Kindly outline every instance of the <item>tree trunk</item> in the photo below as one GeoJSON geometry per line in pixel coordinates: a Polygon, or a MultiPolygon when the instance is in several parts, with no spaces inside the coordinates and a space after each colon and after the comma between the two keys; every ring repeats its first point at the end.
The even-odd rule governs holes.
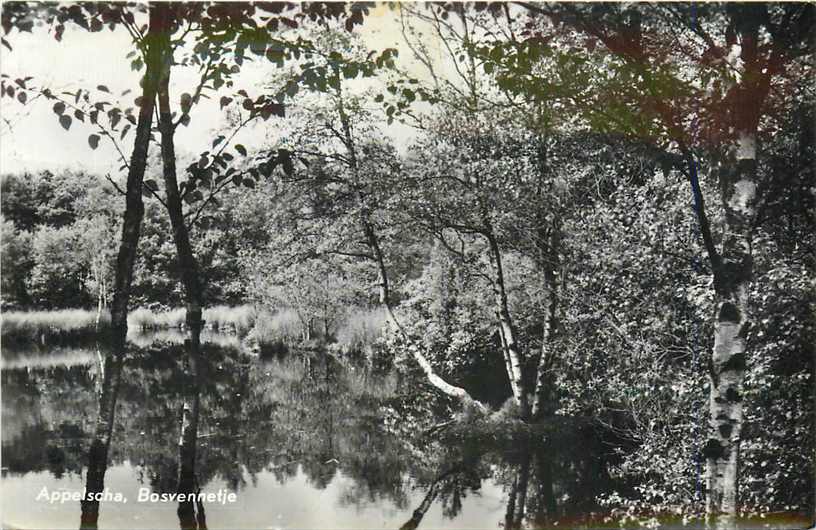
{"type": "Polygon", "coordinates": [[[714,333],[714,345],[710,370],[709,422],[710,432],[705,448],[707,467],[707,514],[719,528],[733,528],[738,514],[739,456],[743,418],[742,392],[746,368],[746,338],[750,324],[748,301],[748,291],[752,278],[752,263],[750,229],[754,214],[756,183],[756,133],[755,132],[741,132],[737,145],[720,169],[720,185],[725,213],[725,230],[721,255],[713,262],[716,297],[716,311],[714,333]]]}
{"type": "MultiPolygon", "coordinates": [[[[183,403],[182,409],[181,432],[179,442],[179,467],[177,489],[178,493],[188,494],[197,492],[197,483],[195,474],[197,433],[199,416],[200,362],[200,336],[203,325],[202,316],[202,288],[198,263],[194,255],[184,217],[182,201],[177,181],[176,160],[174,140],[175,127],[173,123],[169,100],[169,89],[170,71],[173,64],[172,54],[168,54],[158,91],[159,113],[159,125],[161,133],[161,150],[167,209],[170,219],[182,283],[185,291],[186,305],[186,335],[185,344],[194,380],[194,387],[183,403]]],[[[200,502],[186,501],[179,503],[177,511],[181,528],[204,528],[204,507],[200,502]]]]}
{"type": "MultiPolygon", "coordinates": [[[[423,347],[410,338],[395,316],[391,303],[387,270],[384,257],[375,228],[372,222],[370,210],[366,205],[360,183],[357,178],[358,164],[353,136],[350,121],[343,104],[341,85],[338,85],[337,91],[338,101],[338,113],[340,118],[343,134],[340,139],[344,144],[348,152],[350,168],[355,175],[355,179],[352,183],[361,207],[360,222],[364,232],[366,242],[373,255],[378,274],[379,286],[379,304],[385,308],[389,321],[400,334],[407,344],[412,355],[425,374],[430,384],[445,394],[455,398],[464,404],[476,407],[482,411],[489,410],[487,406],[476,400],[463,388],[450,384],[437,374],[428,360],[422,352],[423,347]]],[[[335,75],[339,75],[339,71],[335,67],[335,75]]]]}
{"type": "Polygon", "coordinates": [[[168,54],[163,65],[165,65],[158,92],[159,112],[159,125],[161,133],[161,149],[166,197],[166,205],[171,223],[181,280],[185,290],[186,304],[186,323],[188,338],[185,343],[191,355],[198,355],[200,351],[200,335],[203,324],[202,317],[202,288],[198,263],[194,255],[184,217],[182,201],[177,181],[176,160],[174,140],[175,127],[173,123],[169,99],[169,88],[170,72],[173,62],[172,54],[168,54]]]}
{"type": "Polygon", "coordinates": [[[554,341],[558,328],[559,323],[558,319],[559,299],[558,270],[560,266],[559,253],[561,242],[561,236],[560,221],[556,218],[552,223],[546,242],[540,242],[544,247],[541,262],[539,266],[543,269],[548,298],[543,319],[542,344],[537,368],[533,402],[531,415],[535,419],[540,419],[546,410],[549,389],[552,382],[550,371],[556,358],[554,341]]]}
{"type": "Polygon", "coordinates": [[[126,186],[126,205],[123,222],[122,234],[117,258],[114,285],[114,293],[111,314],[111,323],[114,351],[117,355],[123,353],[127,331],[127,318],[133,271],[137,253],[141,222],[144,214],[144,207],[142,199],[142,188],[147,159],[155,100],[162,67],[161,63],[164,52],[169,46],[170,17],[168,7],[157,4],[151,7],[149,18],[150,27],[146,36],[147,50],[145,61],[146,69],[142,85],[141,106],[139,112],[133,151],[130,162],[126,186]]]}
{"type": "Polygon", "coordinates": [[[463,388],[450,384],[437,374],[428,360],[422,352],[423,346],[415,342],[407,334],[394,313],[391,305],[387,271],[379,242],[373,228],[368,221],[363,221],[369,245],[376,259],[380,287],[379,292],[379,301],[381,306],[385,308],[388,319],[407,344],[412,355],[425,374],[427,379],[433,386],[447,395],[455,398],[464,404],[474,406],[483,411],[489,410],[487,406],[476,400],[463,388]]]}
{"type": "MultiPolygon", "coordinates": [[[[508,374],[509,381],[513,379],[509,377],[512,373],[512,366],[511,359],[508,353],[507,343],[502,326],[499,324],[497,325],[501,348],[505,365],[506,374],[508,374]]],[[[514,400],[516,393],[511,381],[511,390],[513,394],[514,400]]],[[[500,322],[500,318],[497,312],[496,314],[496,320],[498,324],[500,322]]]]}
{"type": "MultiPolygon", "coordinates": [[[[142,186],[146,164],[155,99],[158,87],[163,51],[169,48],[169,11],[165,5],[155,4],[150,7],[148,32],[146,36],[147,48],[145,60],[146,69],[142,84],[142,105],[139,112],[133,151],[129,167],[126,192],[126,204],[120,245],[117,257],[111,318],[111,349],[106,354],[102,372],[102,386],[95,432],[89,451],[85,490],[85,497],[103,492],[105,475],[113,425],[121,372],[121,364],[125,351],[127,331],[127,317],[134,265],[137,253],[140,228],[144,210],[142,199],[142,186]]],[[[99,500],[84,500],[81,504],[81,528],[96,528],[99,514],[99,500]]]]}
{"type": "Polygon", "coordinates": [[[509,310],[501,253],[499,246],[489,221],[485,219],[487,230],[485,235],[490,247],[490,258],[494,276],[493,281],[493,286],[496,304],[496,312],[498,316],[504,350],[504,355],[510,370],[508,374],[514,398],[521,411],[521,416],[525,419],[529,417],[529,400],[525,385],[520,352],[516,338],[515,328],[509,310]]]}
{"type": "Polygon", "coordinates": [[[97,310],[95,322],[95,329],[98,333],[100,324],[103,305],[103,294],[101,282],[97,281],[97,310]]]}

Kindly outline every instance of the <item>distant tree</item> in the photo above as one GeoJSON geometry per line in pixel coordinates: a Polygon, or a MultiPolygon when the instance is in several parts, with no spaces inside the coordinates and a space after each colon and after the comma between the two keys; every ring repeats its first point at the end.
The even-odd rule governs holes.
{"type": "Polygon", "coordinates": [[[2,274],[0,278],[2,282],[0,288],[3,310],[7,307],[27,307],[31,302],[27,281],[28,277],[33,265],[31,243],[31,233],[19,229],[14,222],[3,217],[0,236],[2,243],[0,254],[2,274]]]}
{"type": "Polygon", "coordinates": [[[20,230],[31,231],[34,227],[42,222],[38,215],[38,205],[37,188],[34,184],[38,179],[36,175],[26,173],[21,175],[7,174],[0,175],[0,193],[2,193],[2,200],[0,207],[4,219],[10,221],[20,230]]]}
{"type": "Polygon", "coordinates": [[[32,239],[32,253],[33,265],[29,282],[30,294],[36,306],[45,309],[72,307],[88,307],[90,298],[84,287],[85,271],[84,264],[75,250],[79,245],[81,234],[74,226],[57,227],[41,226],[34,233],[32,239]]]}

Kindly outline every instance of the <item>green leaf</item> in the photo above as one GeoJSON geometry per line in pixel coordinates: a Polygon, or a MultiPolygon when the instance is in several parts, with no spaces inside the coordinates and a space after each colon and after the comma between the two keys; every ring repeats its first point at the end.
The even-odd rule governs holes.
{"type": "Polygon", "coordinates": [[[110,93],[110,91],[107,86],[103,85],[99,85],[98,84],[97,89],[103,92],[110,93]]]}
{"type": "Polygon", "coordinates": [[[277,67],[282,67],[284,62],[284,55],[283,50],[270,47],[266,51],[266,56],[269,61],[275,63],[277,67]]]}
{"type": "Polygon", "coordinates": [[[277,103],[271,102],[263,106],[260,111],[261,117],[266,120],[273,115],[280,117],[285,117],[285,109],[283,105],[277,103]]]}
{"type": "Polygon", "coordinates": [[[64,103],[60,102],[54,103],[53,110],[56,114],[61,116],[64,112],[66,107],[64,103]]]}
{"type": "Polygon", "coordinates": [[[64,114],[60,116],[59,121],[60,124],[66,131],[69,130],[72,123],[72,118],[69,116],[64,114]]]}
{"type": "Polygon", "coordinates": [[[121,113],[117,110],[112,110],[108,112],[108,114],[111,124],[111,128],[115,128],[121,119],[121,113]]]}
{"type": "Polygon", "coordinates": [[[299,90],[299,85],[295,82],[289,82],[285,90],[287,96],[292,97],[296,95],[299,90]]]}
{"type": "Polygon", "coordinates": [[[245,147],[241,144],[236,144],[235,146],[235,150],[240,154],[243,156],[247,156],[247,151],[245,147]]]}
{"type": "Polygon", "coordinates": [[[91,134],[88,138],[88,143],[92,150],[93,149],[97,149],[100,140],[100,136],[96,134],[91,134]]]}
{"type": "Polygon", "coordinates": [[[351,79],[356,77],[358,73],[358,66],[355,64],[347,64],[343,69],[343,74],[346,79],[351,79]]]}

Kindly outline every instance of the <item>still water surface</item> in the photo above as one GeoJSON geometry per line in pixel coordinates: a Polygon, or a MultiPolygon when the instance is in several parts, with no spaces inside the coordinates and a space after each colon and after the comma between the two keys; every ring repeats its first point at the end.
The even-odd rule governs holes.
{"type": "MultiPolygon", "coordinates": [[[[600,527],[604,520],[594,498],[615,486],[606,474],[604,454],[591,429],[565,426],[556,437],[513,439],[487,433],[475,440],[466,435],[448,436],[441,442],[434,427],[450,418],[449,411],[408,374],[380,371],[363,362],[324,352],[294,352],[265,360],[247,353],[233,336],[208,336],[201,360],[192,367],[177,339],[167,335],[131,337],[131,350],[122,364],[104,487],[128,502],[101,501],[96,522],[99,528],[314,528],[473,529],[535,527],[600,527]],[[194,519],[184,518],[177,502],[138,502],[140,489],[158,494],[176,492],[184,456],[193,454],[195,489],[204,493],[235,492],[235,503],[206,502],[194,509],[194,519]],[[192,449],[181,442],[182,406],[195,401],[199,410],[192,449]]],[[[101,399],[111,391],[102,384],[112,368],[101,349],[84,346],[2,354],[2,509],[4,528],[79,528],[81,512],[79,501],[51,502],[36,498],[46,492],[84,492],[88,475],[88,450],[94,437],[101,399]]]]}

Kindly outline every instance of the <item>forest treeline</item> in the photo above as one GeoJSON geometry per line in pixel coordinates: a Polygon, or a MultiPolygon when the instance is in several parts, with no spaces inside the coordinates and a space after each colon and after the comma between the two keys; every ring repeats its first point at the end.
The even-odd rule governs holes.
{"type": "MultiPolygon", "coordinates": [[[[45,171],[39,173],[7,174],[0,176],[1,209],[3,218],[2,279],[3,310],[47,310],[67,308],[96,309],[100,296],[107,306],[111,297],[116,252],[121,231],[122,197],[103,176],[74,171],[56,173],[45,171]]],[[[135,269],[133,307],[141,306],[160,311],[183,306],[183,294],[179,285],[172,240],[168,239],[169,223],[161,205],[155,201],[147,203],[140,241],[140,254],[143,258],[135,269]]],[[[247,299],[246,287],[240,280],[236,246],[240,240],[254,241],[242,234],[244,224],[235,221],[230,208],[236,198],[234,194],[225,199],[225,207],[213,212],[213,222],[203,231],[207,235],[197,240],[197,250],[206,264],[207,284],[211,290],[207,295],[208,305],[238,305],[247,299]]]]}
{"type": "MultiPolygon", "coordinates": [[[[136,127],[127,175],[114,184],[96,176],[78,174],[6,176],[3,181],[3,291],[18,304],[35,307],[91,306],[111,294],[114,351],[123,352],[127,310],[137,304],[185,305],[188,353],[197,358],[203,307],[222,302],[291,310],[303,325],[302,339],[332,341],[349,313],[379,310],[383,332],[369,354],[380,362],[411,366],[460,408],[477,415],[498,407],[521,422],[539,422],[556,415],[590,417],[623,452],[613,474],[632,479],[633,491],[600,500],[625,514],[695,515],[704,512],[729,527],[739,511],[813,511],[814,166],[813,5],[660,6],[499,4],[403,6],[399,11],[406,48],[428,73],[420,80],[397,67],[395,50],[368,50],[352,30],[366,18],[358,4],[312,4],[256,10],[253,3],[224,6],[151,4],[136,68],[144,74],[138,108],[118,109],[92,89],[77,89],[68,103],[28,78],[6,83],[5,95],[26,104],[29,91],[53,100],[58,123],[67,131],[85,113],[100,130],[87,138],[92,150],[127,120],[136,127]],[[195,104],[227,114],[228,127],[194,156],[177,154],[176,127],[189,125],[195,104]],[[271,63],[269,81],[257,95],[231,85],[247,57],[271,63]],[[202,82],[195,93],[170,94],[170,75],[191,64],[201,71],[202,82]],[[232,132],[255,120],[275,132],[257,145],[232,144],[232,132]],[[407,145],[396,145],[384,128],[396,119],[414,128],[407,145]],[[441,42],[445,68],[426,45],[427,31],[441,42]],[[360,89],[358,78],[382,82],[383,88],[360,89]]],[[[108,20],[112,27],[133,24],[115,8],[44,11],[62,22],[108,20]]],[[[26,32],[30,13],[15,4],[8,26],[26,32]]]]}

